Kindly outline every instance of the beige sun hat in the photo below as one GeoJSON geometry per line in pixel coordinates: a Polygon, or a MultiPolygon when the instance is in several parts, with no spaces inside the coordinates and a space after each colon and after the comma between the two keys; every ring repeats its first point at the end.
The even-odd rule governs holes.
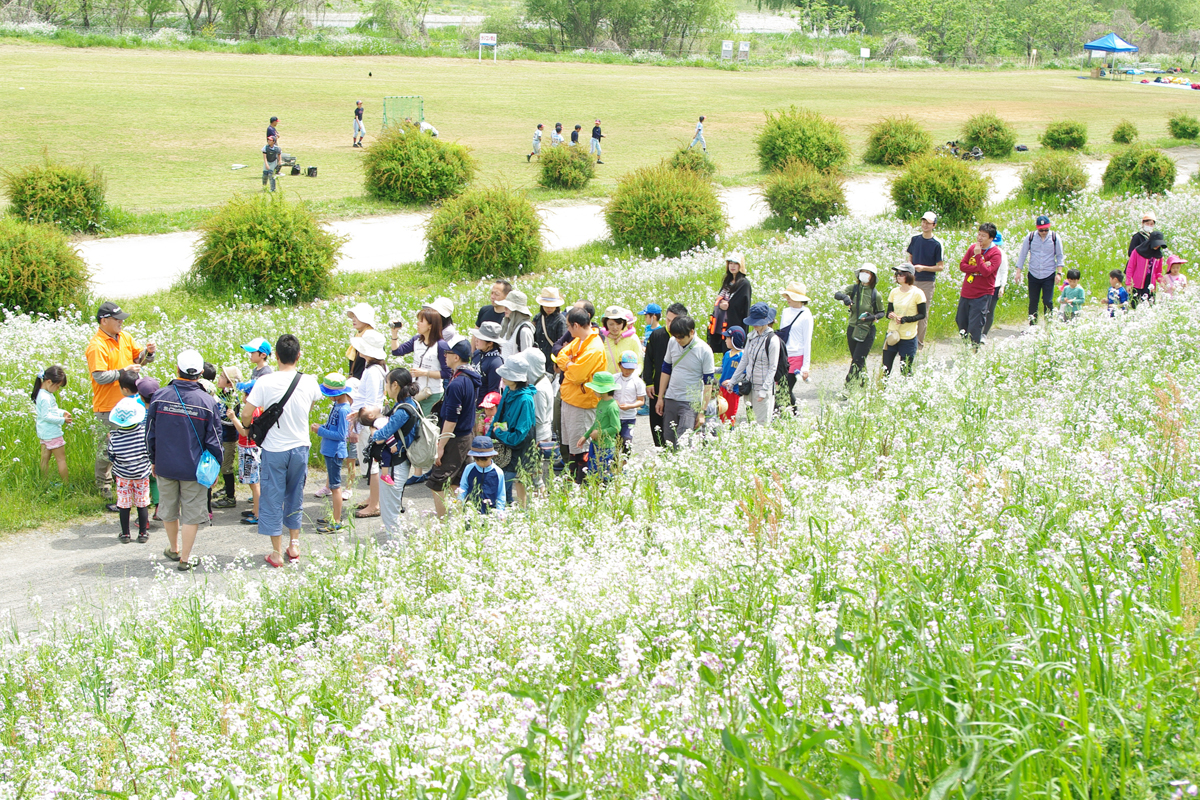
{"type": "Polygon", "coordinates": [[[733,262],[738,263],[741,267],[744,273],[747,269],[744,256],[741,251],[730,251],[725,257],[725,263],[733,262]]]}
{"type": "Polygon", "coordinates": [[[798,302],[810,302],[810,298],[807,295],[806,285],[799,281],[789,281],[781,293],[785,297],[798,302]]]}
{"type": "Polygon", "coordinates": [[[540,306],[551,307],[560,307],[565,304],[565,300],[557,287],[548,287],[543,288],[536,299],[536,303],[540,306]]]}
{"type": "Polygon", "coordinates": [[[527,314],[531,313],[527,304],[527,298],[525,294],[518,290],[512,289],[505,298],[498,301],[494,304],[496,307],[506,308],[515,312],[527,314]]]}

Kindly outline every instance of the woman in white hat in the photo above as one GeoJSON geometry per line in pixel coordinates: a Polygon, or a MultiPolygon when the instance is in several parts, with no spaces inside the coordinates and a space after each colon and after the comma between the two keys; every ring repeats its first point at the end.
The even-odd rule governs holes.
{"type": "Polygon", "coordinates": [[[423,308],[430,308],[437,312],[441,318],[441,335],[444,340],[448,342],[456,338],[458,335],[452,316],[454,309],[454,305],[452,301],[445,297],[437,297],[434,301],[425,304],[423,308]]]}
{"type": "Polygon", "coordinates": [[[797,409],[794,393],[798,374],[803,381],[808,381],[811,367],[811,342],[814,324],[812,313],[808,307],[810,299],[807,295],[805,283],[790,280],[782,291],[782,296],[787,304],[780,317],[779,336],[786,346],[787,370],[787,397],[793,410],[797,409]]]}
{"type": "Polygon", "coordinates": [[[724,337],[725,330],[731,326],[739,326],[747,315],[752,304],[752,286],[746,275],[745,260],[742,252],[734,251],[726,255],[726,270],[709,319],[707,340],[714,354],[719,355],[725,353],[726,345],[724,337]]]}
{"type": "Polygon", "coordinates": [[[923,292],[915,287],[915,271],[912,264],[904,262],[892,268],[897,286],[888,295],[887,316],[889,323],[882,358],[884,376],[889,375],[898,354],[902,362],[901,372],[906,375],[910,374],[918,347],[917,332],[917,323],[926,317],[928,306],[923,292]]]}
{"type": "Polygon", "coordinates": [[[566,315],[560,310],[566,301],[556,287],[544,287],[536,299],[540,312],[532,318],[534,333],[534,345],[544,356],[546,373],[554,374],[553,349],[555,344],[567,331],[566,315]]]}
{"type": "Polygon", "coordinates": [[[503,309],[505,316],[500,331],[502,339],[500,346],[501,357],[506,360],[513,355],[524,351],[533,346],[534,330],[526,295],[521,291],[514,289],[496,303],[497,308],[503,309]]]}
{"type": "Polygon", "coordinates": [[[640,366],[643,353],[641,341],[633,324],[636,319],[631,311],[618,306],[609,306],[600,319],[601,331],[606,357],[606,370],[615,375],[620,375],[620,358],[623,353],[630,352],[634,354],[640,366]]]}
{"type": "MultiPolygon", "coordinates": [[[[355,336],[361,337],[366,331],[376,329],[376,315],[373,307],[362,301],[346,311],[346,316],[350,319],[355,331],[355,336]]],[[[347,376],[361,379],[366,364],[352,345],[347,351],[346,356],[348,361],[347,376]]]]}
{"type": "MultiPolygon", "coordinates": [[[[364,361],[365,367],[357,387],[351,392],[350,419],[354,421],[359,410],[363,408],[376,408],[382,405],[386,372],[385,360],[387,353],[383,334],[373,329],[365,331],[361,336],[351,338],[351,345],[364,361]]],[[[369,475],[369,496],[367,501],[359,506],[355,516],[359,518],[379,517],[379,489],[377,472],[369,475]]],[[[360,426],[352,425],[347,438],[347,445],[354,444],[357,448],[360,438],[365,439],[365,433],[360,426]]],[[[348,499],[345,491],[342,496],[348,499]]]]}

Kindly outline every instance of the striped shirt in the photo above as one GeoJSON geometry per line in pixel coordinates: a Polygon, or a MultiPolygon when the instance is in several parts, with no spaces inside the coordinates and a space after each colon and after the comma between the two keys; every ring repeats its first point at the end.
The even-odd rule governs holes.
{"type": "Polygon", "coordinates": [[[151,466],[146,439],[146,425],[144,421],[135,426],[111,431],[109,435],[108,455],[112,465],[114,475],[123,479],[136,480],[148,477],[151,471],[151,466]]]}

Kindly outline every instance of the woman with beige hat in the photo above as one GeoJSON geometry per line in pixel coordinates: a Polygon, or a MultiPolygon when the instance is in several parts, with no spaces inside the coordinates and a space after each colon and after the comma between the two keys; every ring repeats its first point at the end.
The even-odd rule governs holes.
{"type": "Polygon", "coordinates": [[[787,304],[781,312],[778,335],[786,346],[787,370],[787,398],[793,410],[796,410],[794,390],[798,374],[803,381],[808,381],[811,367],[811,343],[814,323],[812,314],[808,307],[810,300],[804,283],[797,281],[789,281],[781,293],[787,304]]]}
{"type": "Polygon", "coordinates": [[[519,290],[513,289],[502,299],[495,303],[496,307],[504,311],[504,320],[501,327],[500,355],[505,360],[532,347],[534,339],[534,327],[532,323],[526,295],[519,290]]]}
{"type": "MultiPolygon", "coordinates": [[[[346,316],[350,319],[355,331],[355,336],[362,336],[365,331],[374,330],[376,326],[376,315],[372,306],[364,302],[360,302],[346,311],[346,316]]],[[[363,371],[366,365],[364,361],[352,345],[347,351],[346,356],[349,363],[347,369],[347,377],[351,377],[361,379],[363,371]]]]}
{"type": "Polygon", "coordinates": [[[541,310],[532,319],[534,334],[534,345],[543,354],[546,365],[546,374],[554,375],[553,346],[567,331],[566,317],[561,309],[565,301],[557,287],[543,287],[535,301],[541,310]]]}

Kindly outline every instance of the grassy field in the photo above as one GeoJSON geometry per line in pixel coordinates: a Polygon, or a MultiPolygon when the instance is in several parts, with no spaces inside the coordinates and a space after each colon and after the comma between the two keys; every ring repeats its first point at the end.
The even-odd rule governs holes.
{"type": "Polygon", "coordinates": [[[1143,139],[1165,137],[1167,113],[1196,99],[1189,94],[1144,88],[1130,82],[1084,81],[1067,72],[930,73],[906,72],[879,74],[791,69],[734,72],[681,68],[511,62],[495,64],[451,59],[382,57],[343,58],[251,56],[143,50],[70,49],[11,42],[0,46],[0,169],[50,156],[100,165],[108,179],[110,201],[134,213],[170,212],[218,204],[234,193],[260,190],[259,153],[268,116],[279,115],[283,149],[320,168],[319,178],[284,178],[283,187],[293,196],[324,203],[361,196],[360,152],[350,147],[353,100],[365,100],[368,132],[379,131],[383,95],[422,94],[427,115],[444,137],[468,144],[481,161],[481,180],[521,188],[533,186],[537,169],[523,161],[536,122],[584,125],[585,139],[596,116],[604,120],[606,158],[596,190],[611,187],[624,172],[656,161],[690,139],[697,114],[705,113],[708,144],[726,182],[752,183],[758,178],[752,138],[766,110],[798,103],[839,119],[860,155],[868,126],[882,116],[907,113],[929,126],[937,141],[955,137],[962,121],[978,110],[992,108],[1018,127],[1021,141],[1033,146],[1045,123],[1068,116],[1088,122],[1094,144],[1103,145],[1117,119],[1136,115],[1143,139]],[[249,169],[230,171],[233,163],[249,164],[249,169]]]}

